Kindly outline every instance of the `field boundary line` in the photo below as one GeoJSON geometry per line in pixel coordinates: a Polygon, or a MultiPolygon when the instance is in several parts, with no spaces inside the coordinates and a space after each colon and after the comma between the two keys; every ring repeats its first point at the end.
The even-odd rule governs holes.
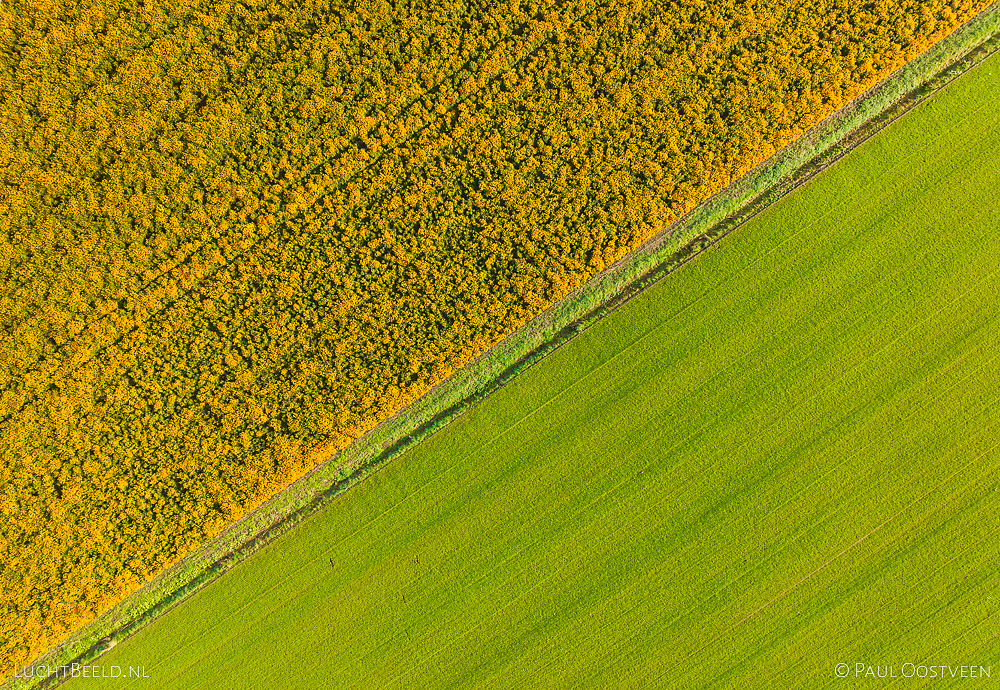
{"type": "MultiPolygon", "coordinates": [[[[218,535],[196,551],[155,578],[137,592],[32,663],[52,666],[89,663],[285,532],[356,483],[386,467],[389,462],[464,413],[472,405],[505,386],[518,375],[703,252],[781,198],[825,170],[849,152],[997,51],[1000,40],[1000,2],[993,5],[848,105],[828,117],[765,162],[600,273],[507,338],[492,347],[396,415],[388,419],[218,535]]],[[[1,687],[5,690],[55,687],[60,681],[53,677],[22,682],[13,678],[1,687]]]]}

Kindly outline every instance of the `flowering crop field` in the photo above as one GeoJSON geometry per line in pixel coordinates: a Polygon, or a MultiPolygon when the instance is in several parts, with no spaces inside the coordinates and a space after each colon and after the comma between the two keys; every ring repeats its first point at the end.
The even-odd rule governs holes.
{"type": "Polygon", "coordinates": [[[75,680],[68,690],[145,686],[172,689],[432,687],[839,688],[889,671],[956,687],[981,665],[996,677],[998,587],[996,516],[1000,472],[1000,236],[1000,56],[995,56],[687,266],[576,338],[380,473],[376,474],[96,662],[105,668],[142,668],[150,681],[75,680]]]}
{"type": "Polygon", "coordinates": [[[842,1],[680,2],[615,1],[362,3],[348,7],[319,0],[220,2],[13,1],[0,8],[0,656],[0,677],[50,647],[283,487],[416,398],[572,290],[959,26],[989,3],[971,0],[858,3],[842,1]]]}

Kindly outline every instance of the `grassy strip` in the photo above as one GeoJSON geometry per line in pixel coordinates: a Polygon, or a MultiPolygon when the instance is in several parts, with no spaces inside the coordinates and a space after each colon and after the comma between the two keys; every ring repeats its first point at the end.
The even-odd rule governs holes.
{"type": "MultiPolygon", "coordinates": [[[[469,405],[491,393],[611,311],[733,229],[749,217],[819,170],[953,77],[979,60],[992,48],[982,40],[998,31],[998,14],[996,5],[852,105],[825,121],[733,187],[711,199],[662,236],[650,242],[570,296],[400,414],[386,422],[216,538],[196,555],[168,570],[130,598],[37,662],[54,666],[72,663],[89,663],[109,647],[112,640],[124,639],[256,550],[413,445],[460,415],[469,405]],[[976,46],[982,46],[959,62],[954,60],[976,46]],[[857,129],[870,119],[875,123],[866,130],[857,129]]],[[[12,682],[7,687],[30,687],[30,683],[12,682]]]]}

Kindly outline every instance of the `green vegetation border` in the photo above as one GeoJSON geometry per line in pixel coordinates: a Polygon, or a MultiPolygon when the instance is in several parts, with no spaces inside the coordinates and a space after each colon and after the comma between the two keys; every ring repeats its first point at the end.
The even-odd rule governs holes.
{"type": "MultiPolygon", "coordinates": [[[[334,499],[339,494],[375,472],[580,333],[710,247],[758,213],[823,170],[940,89],[1000,49],[1000,2],[995,3],[955,32],[848,105],[834,113],[762,164],[586,283],[395,416],[388,419],[237,522],[31,664],[54,669],[92,663],[99,656],[334,499]]],[[[1,690],[47,690],[62,682],[56,674],[46,680],[13,678],[1,690]]]]}

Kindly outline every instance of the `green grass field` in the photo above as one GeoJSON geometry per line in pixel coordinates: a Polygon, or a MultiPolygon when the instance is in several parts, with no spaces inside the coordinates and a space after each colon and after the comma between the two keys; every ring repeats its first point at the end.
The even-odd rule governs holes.
{"type": "Polygon", "coordinates": [[[529,371],[453,424],[99,660],[103,668],[142,666],[149,677],[141,680],[75,680],[64,687],[161,689],[455,687],[837,688],[859,686],[855,663],[906,673],[904,664],[991,667],[992,679],[885,679],[878,687],[979,687],[1000,680],[998,527],[1000,449],[1000,60],[992,58],[801,190],[529,371]],[[836,678],[836,664],[849,663],[850,679],[836,678]]]}

